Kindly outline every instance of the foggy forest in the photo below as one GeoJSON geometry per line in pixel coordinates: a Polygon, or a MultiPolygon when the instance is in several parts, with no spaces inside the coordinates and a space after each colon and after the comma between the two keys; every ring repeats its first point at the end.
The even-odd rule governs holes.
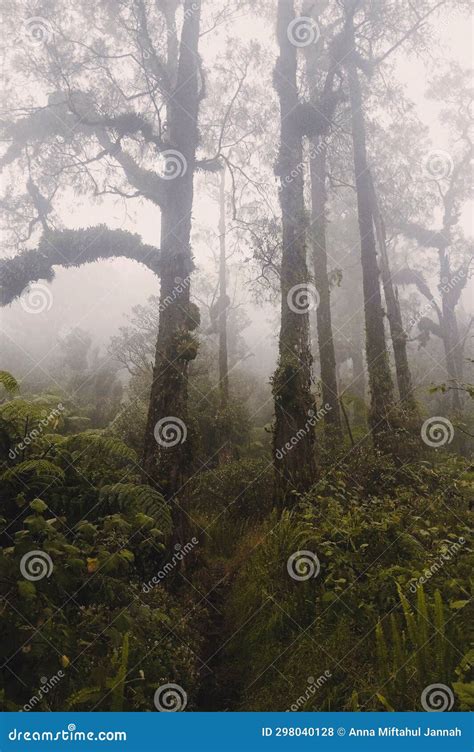
{"type": "Polygon", "coordinates": [[[460,0],[2,0],[0,142],[0,513],[1,657],[0,707],[7,711],[466,711],[474,708],[471,538],[474,467],[473,301],[471,3],[460,0]]]}

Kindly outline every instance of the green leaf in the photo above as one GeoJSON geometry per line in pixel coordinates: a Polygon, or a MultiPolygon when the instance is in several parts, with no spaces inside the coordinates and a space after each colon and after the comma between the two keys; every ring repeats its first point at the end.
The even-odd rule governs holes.
{"type": "Polygon", "coordinates": [[[385,708],[390,712],[395,712],[393,707],[392,706],[384,696],[379,693],[376,693],[376,696],[385,708]]]}
{"type": "Polygon", "coordinates": [[[28,600],[32,600],[36,598],[36,588],[33,582],[24,580],[22,581],[18,581],[18,589],[20,597],[28,600]]]}
{"type": "Polygon", "coordinates": [[[48,509],[48,507],[46,503],[40,499],[36,498],[30,503],[30,507],[31,509],[39,514],[41,514],[48,509]]]}
{"type": "Polygon", "coordinates": [[[468,684],[457,682],[452,685],[457,696],[462,704],[468,708],[474,708],[474,681],[468,684]]]}
{"type": "Polygon", "coordinates": [[[13,393],[19,390],[19,385],[15,378],[7,371],[0,370],[0,383],[5,389],[9,393],[13,393]]]}

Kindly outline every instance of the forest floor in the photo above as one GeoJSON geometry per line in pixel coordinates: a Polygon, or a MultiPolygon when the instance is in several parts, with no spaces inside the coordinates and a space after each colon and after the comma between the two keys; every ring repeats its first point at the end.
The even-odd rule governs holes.
{"type": "Polygon", "coordinates": [[[473,664],[468,625],[472,611],[470,576],[469,507],[472,502],[474,474],[468,463],[454,458],[432,466],[423,459],[398,470],[380,463],[371,474],[346,468],[314,491],[292,511],[277,512],[271,509],[271,500],[257,492],[250,503],[260,502],[265,513],[249,519],[248,508],[216,515],[214,506],[230,496],[223,480],[234,473],[230,467],[220,470],[217,480],[210,473],[204,503],[200,488],[198,505],[187,510],[198,526],[207,530],[200,552],[185,574],[204,602],[206,615],[200,628],[202,635],[200,682],[193,709],[205,711],[285,710],[300,701],[304,710],[319,709],[416,709],[423,687],[439,680],[458,687],[461,694],[473,664]],[[288,577],[287,558],[298,549],[318,551],[322,573],[301,583],[288,577]],[[430,569],[424,588],[417,582],[430,569]],[[437,565],[444,551],[451,551],[448,558],[437,565]],[[365,474],[365,489],[360,485],[365,474]]]}

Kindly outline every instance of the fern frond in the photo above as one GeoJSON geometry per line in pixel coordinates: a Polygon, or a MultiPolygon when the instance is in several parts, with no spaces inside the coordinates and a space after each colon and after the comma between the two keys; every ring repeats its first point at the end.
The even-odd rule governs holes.
{"type": "Polygon", "coordinates": [[[120,662],[117,675],[114,680],[111,702],[111,712],[122,712],[123,708],[124,696],[125,681],[127,674],[129,651],[129,634],[128,632],[124,635],[120,658],[120,662]]]}
{"type": "Polygon", "coordinates": [[[430,648],[428,644],[428,628],[429,620],[425,593],[421,584],[417,590],[417,609],[418,613],[417,626],[417,641],[418,639],[417,649],[425,671],[429,671],[429,652],[430,648]]]}
{"type": "Polygon", "coordinates": [[[19,390],[19,385],[17,381],[13,376],[13,375],[6,371],[0,370],[0,383],[5,389],[9,393],[13,393],[19,390]]]}
{"type": "Polygon", "coordinates": [[[396,677],[400,680],[402,687],[402,692],[404,692],[406,681],[406,657],[403,648],[402,639],[395,615],[392,613],[390,618],[393,647],[393,670],[396,677]]]}
{"type": "Polygon", "coordinates": [[[446,672],[445,658],[446,654],[445,624],[443,603],[440,591],[437,589],[434,594],[434,604],[433,608],[434,614],[435,638],[435,651],[437,663],[437,670],[440,677],[444,676],[446,672]]]}
{"type": "Polygon", "coordinates": [[[13,482],[26,475],[35,477],[40,480],[49,483],[64,481],[65,475],[62,469],[50,461],[42,459],[32,459],[23,461],[3,472],[0,477],[0,481],[7,482],[13,482]]]}
{"type": "Polygon", "coordinates": [[[170,510],[162,494],[146,485],[137,485],[130,483],[124,484],[119,483],[103,487],[100,491],[100,500],[107,510],[112,513],[117,511],[128,512],[142,512],[153,519],[157,527],[166,535],[170,534],[172,526],[170,510]]]}
{"type": "Polygon", "coordinates": [[[82,457],[99,456],[102,458],[105,456],[136,462],[137,458],[135,451],[129,447],[116,437],[106,436],[99,432],[92,430],[70,436],[65,443],[66,448],[72,451],[78,451],[82,457]]]}
{"type": "Polygon", "coordinates": [[[378,662],[381,675],[385,681],[389,679],[389,665],[388,650],[381,622],[380,619],[377,623],[375,632],[376,638],[376,645],[378,662]]]}
{"type": "Polygon", "coordinates": [[[65,705],[68,710],[78,705],[98,700],[104,692],[98,687],[86,687],[71,695],[66,701],[65,705]]]}

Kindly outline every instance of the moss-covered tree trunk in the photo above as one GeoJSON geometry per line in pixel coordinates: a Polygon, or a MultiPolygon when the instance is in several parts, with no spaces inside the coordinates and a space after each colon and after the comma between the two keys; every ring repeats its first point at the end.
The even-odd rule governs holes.
{"type": "Polygon", "coordinates": [[[346,54],[344,60],[348,76],[351,110],[354,164],[360,237],[365,319],[367,365],[371,398],[370,423],[375,444],[381,447],[384,437],[390,429],[390,411],[393,405],[393,385],[385,339],[384,322],[384,312],[382,306],[379,272],[372,215],[370,184],[370,177],[368,166],[362,95],[357,66],[353,18],[350,12],[346,20],[346,54]]]}
{"type": "MultiPolygon", "coordinates": [[[[324,83],[321,87],[321,74],[326,60],[323,54],[324,44],[321,39],[318,43],[304,45],[305,69],[309,92],[309,98],[313,111],[314,130],[310,136],[311,228],[310,234],[314,280],[319,299],[316,314],[322,397],[323,405],[329,407],[325,410],[324,419],[327,439],[332,442],[342,439],[341,416],[338,394],[338,383],[336,367],[336,360],[331,315],[330,285],[328,276],[327,231],[326,215],[327,209],[326,175],[327,165],[327,151],[326,140],[331,125],[332,117],[340,98],[340,93],[333,90],[336,73],[336,68],[330,60],[324,83]]],[[[314,3],[309,0],[303,4],[302,15],[309,18],[318,11],[314,3]]],[[[313,21],[317,25],[317,17],[313,21]]]]}
{"type": "Polygon", "coordinates": [[[200,0],[186,0],[180,45],[175,88],[167,106],[169,149],[166,155],[165,174],[168,179],[166,199],[162,208],[161,229],[161,266],[160,318],[145,438],[143,464],[146,478],[153,481],[170,497],[179,489],[189,465],[190,446],[187,427],[188,363],[196,356],[197,346],[192,333],[198,324],[198,309],[190,303],[190,277],[193,267],[190,242],[195,156],[198,139],[199,81],[198,45],[200,22],[200,0]]]}
{"type": "Polygon", "coordinates": [[[309,487],[315,476],[313,399],[311,393],[311,355],[309,337],[309,315],[308,271],[306,263],[305,224],[302,166],[302,133],[298,127],[297,48],[291,43],[288,28],[295,16],[293,0],[278,0],[277,36],[280,54],[275,69],[275,87],[279,96],[281,119],[281,139],[278,163],[276,171],[281,181],[280,200],[282,215],[281,314],[278,365],[272,381],[275,410],[275,424],[273,440],[277,502],[284,504],[290,504],[292,491],[304,491],[309,487]]]}

